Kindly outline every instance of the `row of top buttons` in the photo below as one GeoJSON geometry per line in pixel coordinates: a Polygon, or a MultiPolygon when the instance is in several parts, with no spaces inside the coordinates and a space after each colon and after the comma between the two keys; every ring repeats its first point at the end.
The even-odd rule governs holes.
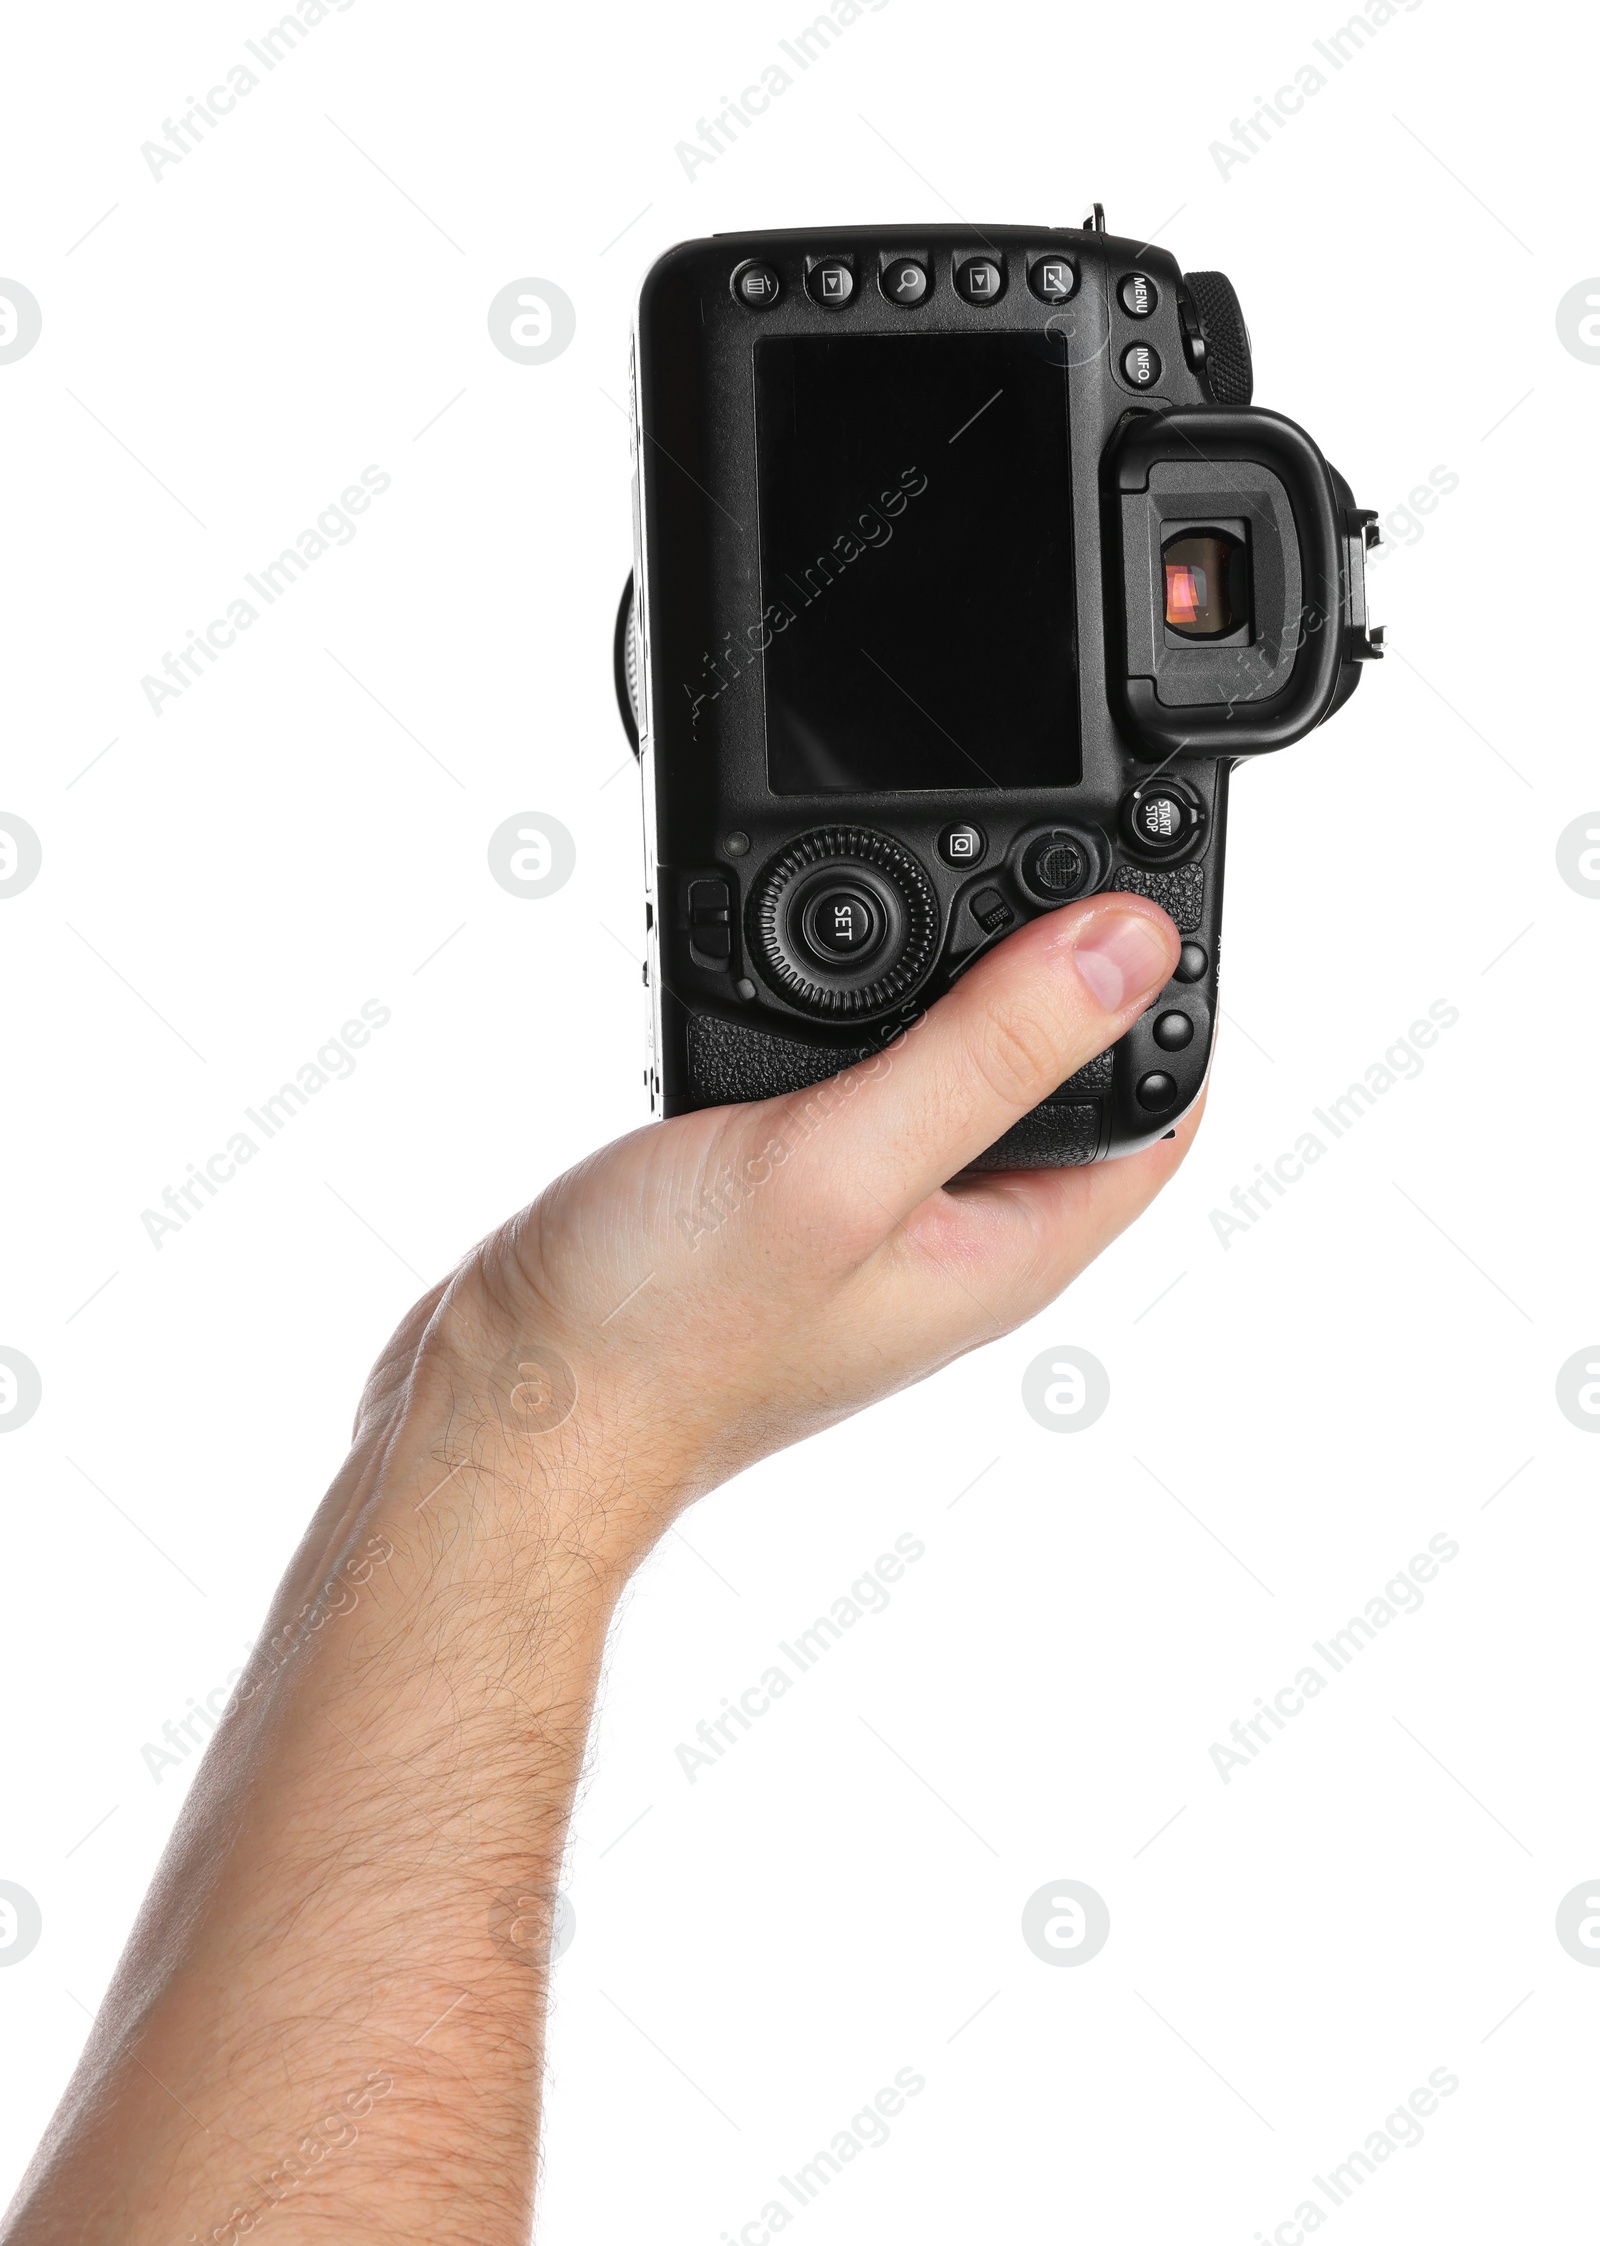
{"type": "MultiPolygon", "coordinates": [[[[885,259],[880,265],[879,287],[886,301],[905,307],[921,305],[935,286],[928,264],[920,257],[904,256],[885,259]]],[[[958,294],[971,304],[993,304],[1006,292],[1005,259],[975,254],[958,257],[953,267],[953,284],[958,294]]],[[[858,284],[854,266],[840,258],[820,258],[807,261],[806,288],[815,301],[831,309],[843,308],[855,298],[858,284]]],[[[1076,267],[1069,258],[1041,255],[1028,261],[1027,277],[1030,290],[1042,302],[1061,305],[1072,296],[1079,282],[1076,267]]],[[[732,278],[733,294],[750,310],[767,310],[777,303],[783,284],[776,270],[759,260],[738,266],[732,278]]]]}
{"type": "MultiPolygon", "coordinates": [[[[919,257],[886,258],[880,266],[879,283],[883,296],[891,303],[912,307],[925,301],[933,286],[927,264],[919,257]]],[[[1004,260],[973,254],[955,262],[952,279],[959,294],[972,303],[993,303],[1005,293],[1004,260]]],[[[807,261],[807,289],[816,301],[836,309],[848,304],[857,292],[854,266],[841,259],[818,258],[807,261]]],[[[1076,290],[1078,277],[1074,264],[1064,257],[1042,256],[1029,260],[1028,287],[1039,300],[1057,305],[1068,300],[1076,290]]],[[[780,277],[771,266],[754,260],[738,268],[733,278],[734,293],[747,307],[760,311],[771,307],[783,292],[780,277]]],[[[1155,281],[1141,271],[1125,275],[1118,284],[1118,298],[1128,316],[1142,320],[1154,313],[1160,298],[1155,281]]]]}

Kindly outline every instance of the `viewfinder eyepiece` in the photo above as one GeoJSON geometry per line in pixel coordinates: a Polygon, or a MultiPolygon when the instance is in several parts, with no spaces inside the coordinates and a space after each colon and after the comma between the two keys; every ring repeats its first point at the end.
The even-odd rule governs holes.
{"type": "Polygon", "coordinates": [[[1237,630],[1248,621],[1248,562],[1244,543],[1227,532],[1211,530],[1183,533],[1163,546],[1166,626],[1186,638],[1215,639],[1237,630]]]}

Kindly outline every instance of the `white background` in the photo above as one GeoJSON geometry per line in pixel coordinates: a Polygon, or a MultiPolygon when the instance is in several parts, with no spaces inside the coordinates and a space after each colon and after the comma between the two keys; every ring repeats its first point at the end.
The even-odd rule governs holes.
{"type": "Polygon", "coordinates": [[[31,12],[5,35],[0,267],[42,303],[42,341],[0,374],[6,716],[0,802],[43,837],[43,873],[0,907],[6,1101],[0,1340],[39,1366],[43,1405],[4,1441],[1,1874],[39,1899],[44,1937],[0,1982],[0,2186],[14,2182],[64,2083],[198,1758],[155,1779],[141,1750],[232,1671],[342,1446],[366,1366],[420,1286],[585,1149],[643,1120],[639,804],[610,685],[610,624],[630,558],[625,354],[638,275],[668,243],[724,229],[877,221],[1075,222],[1098,196],[1117,230],[1235,279],[1256,341],[1257,402],[1291,413],[1385,515],[1442,465],[1460,484],[1392,541],[1372,584],[1394,651],[1333,726],[1237,779],[1229,839],[1225,1022],[1207,1124],[1183,1175],[1140,1226],[1033,1328],[705,1501],[638,1581],[617,1627],[568,1879],[578,1933],[555,1973],[543,2237],[714,2242],[740,2227],[902,2067],[927,2087],[793,2224],[804,2236],[1247,2241],[1272,2230],[1436,2068],[1460,2087],[1327,2223],[1373,2240],[1542,2236],[1588,2208],[1599,1982],[1556,1943],[1557,1901],[1600,1869],[1592,1709],[1596,1441],[1556,1409],[1557,1368],[1594,1340],[1594,984],[1600,908],[1557,877],[1556,836],[1593,806],[1594,367],[1561,348],[1556,302],[1596,271],[1592,20],[1431,0],[1397,13],[1265,149],[1223,177],[1209,148],[1346,20],[1340,8],[881,5],[691,182],[673,149],[809,20],[807,8],[453,9],[361,0],[330,17],[189,156],[154,180],[139,148],[275,19],[236,0],[31,12]],[[905,1531],[927,1545],[885,1612],[867,1619],[692,1787],[674,1751],[905,1531]],[[139,684],[372,462],[393,478],[357,529],[159,718],[139,684]],[[370,998],[393,1010],[359,1061],[159,1250],[141,1216],[370,998]],[[1427,1594],[1225,1786],[1208,1751],[1440,1532],[1461,1547],[1427,1594]],[[1439,999],[1460,1021],[1284,1199],[1224,1249],[1209,1218],[1439,999]],[[519,810],[556,815],[578,838],[576,877],[539,903],[490,882],[486,838],[519,810]],[[521,275],[557,281],[578,308],[573,347],[530,369],[491,347],[488,301],[521,275]],[[1064,1877],[1106,1897],[1111,1939],[1081,1970],[1052,1970],[1020,1938],[1024,1901],[1064,1877]],[[1024,1367],[1069,1342],[1108,1367],[1110,1409],[1076,1435],[1036,1427],[1019,1400],[1024,1367]]]}

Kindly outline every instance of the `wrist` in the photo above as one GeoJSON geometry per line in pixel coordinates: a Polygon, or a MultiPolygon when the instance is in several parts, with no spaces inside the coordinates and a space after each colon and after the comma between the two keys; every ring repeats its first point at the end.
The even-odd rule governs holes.
{"type": "Polygon", "coordinates": [[[372,1500],[389,1534],[431,1514],[468,1520],[476,1535],[503,1541],[525,1559],[610,1601],[679,1511],[719,1477],[696,1454],[693,1413],[665,1413],[649,1392],[648,1368],[601,1337],[576,1335],[556,1305],[502,1307],[490,1302],[480,1274],[469,1267],[450,1284],[376,1422],[359,1429],[381,1463],[372,1500]]]}

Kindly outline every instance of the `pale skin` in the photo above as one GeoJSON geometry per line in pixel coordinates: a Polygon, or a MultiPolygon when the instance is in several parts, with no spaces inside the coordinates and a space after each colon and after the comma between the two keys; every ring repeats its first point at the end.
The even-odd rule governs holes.
{"type": "Polygon", "coordinates": [[[0,2231],[0,2246],[231,2246],[248,2237],[354,2246],[519,2246],[532,2235],[549,1922],[610,1619],[626,1580],[685,1506],[753,1462],[915,1382],[1039,1312],[1141,1212],[1184,1158],[1201,1110],[1144,1153],[1095,1168],[953,1179],[1009,1125],[1124,1031],[1171,977],[1179,937],[1154,904],[1110,895],[1035,920],[988,955],[887,1052],[810,1094],[685,1117],[637,1132],[590,1157],[472,1251],[405,1319],[371,1373],[345,1460],[279,1588],[248,1676],[213,1739],[72,2081],[0,2231]]]}

